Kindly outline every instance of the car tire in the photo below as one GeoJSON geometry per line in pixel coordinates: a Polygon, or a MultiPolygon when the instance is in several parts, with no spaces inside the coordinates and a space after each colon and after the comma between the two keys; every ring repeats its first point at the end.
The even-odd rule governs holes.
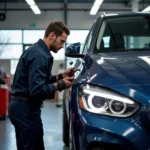
{"type": "Polygon", "coordinates": [[[63,124],[62,122],[63,128],[63,135],[62,133],[63,137],[63,141],[66,146],[69,146],[69,123],[67,118],[67,114],[65,104],[65,98],[63,101],[63,120],[62,118],[63,124]]]}

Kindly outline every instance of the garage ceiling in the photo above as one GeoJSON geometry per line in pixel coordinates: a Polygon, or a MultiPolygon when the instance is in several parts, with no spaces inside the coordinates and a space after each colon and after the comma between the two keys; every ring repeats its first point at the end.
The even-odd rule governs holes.
{"type": "MultiPolygon", "coordinates": [[[[94,3],[94,0],[34,0],[38,3],[64,3],[62,2],[67,1],[69,3],[94,3]]],[[[104,0],[103,4],[104,3],[121,3],[126,4],[131,1],[133,0],[104,0]]],[[[25,2],[25,0],[6,0],[6,1],[6,2],[11,3],[25,2]]],[[[150,4],[150,0],[140,0],[140,3],[146,4],[150,4]]],[[[1,0],[0,1],[0,3],[3,3],[5,0],[1,0]]]]}
{"type": "MultiPolygon", "coordinates": [[[[37,5],[39,5],[41,10],[45,11],[52,10],[63,10],[84,11],[89,11],[90,9],[90,5],[91,7],[95,0],[33,0],[35,1],[37,5]],[[79,4],[79,5],[75,5],[75,7],[73,8],[68,7],[67,5],[63,7],[64,6],[59,6],[62,5],[63,4],[79,4]],[[59,4],[61,5],[58,5],[58,9],[55,4],[55,8],[52,7],[51,3],[59,4]],[[82,7],[79,7],[80,5],[82,2],[82,7]],[[86,5],[84,8],[84,3],[89,5],[86,5]],[[46,3],[46,5],[43,4],[46,3]],[[48,4],[50,5],[47,5],[48,4]]],[[[150,5],[150,0],[104,0],[102,5],[106,7],[101,8],[101,11],[131,11],[132,8],[131,7],[132,1],[139,1],[139,11],[143,10],[143,9],[149,5],[150,5]],[[108,5],[103,5],[103,4],[107,4],[108,5]],[[118,7],[116,7],[117,5],[118,3],[118,7]]],[[[4,8],[5,7],[7,11],[23,10],[27,10],[31,9],[27,7],[26,2],[25,0],[0,0],[0,10],[3,10],[4,8]],[[17,4],[21,4],[22,5],[17,5],[17,4]],[[5,4],[6,1],[6,6],[5,4]]]]}

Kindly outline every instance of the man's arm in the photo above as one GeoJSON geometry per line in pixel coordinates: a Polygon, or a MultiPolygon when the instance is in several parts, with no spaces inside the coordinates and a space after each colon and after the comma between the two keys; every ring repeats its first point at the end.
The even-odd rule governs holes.
{"type": "Polygon", "coordinates": [[[57,82],[57,81],[62,79],[66,77],[73,77],[75,72],[77,71],[81,71],[80,70],[79,68],[71,67],[73,68],[68,68],[67,70],[60,74],[51,76],[49,82],[52,83],[57,82]]]}

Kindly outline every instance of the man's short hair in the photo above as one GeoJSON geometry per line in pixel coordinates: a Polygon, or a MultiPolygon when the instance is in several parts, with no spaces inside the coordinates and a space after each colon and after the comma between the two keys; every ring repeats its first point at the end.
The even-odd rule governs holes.
{"type": "Polygon", "coordinates": [[[64,31],[68,36],[70,33],[70,32],[66,25],[62,22],[60,21],[57,21],[53,22],[49,23],[49,24],[46,29],[45,32],[45,33],[44,37],[47,38],[51,32],[53,32],[57,35],[55,36],[61,36],[64,31]]]}

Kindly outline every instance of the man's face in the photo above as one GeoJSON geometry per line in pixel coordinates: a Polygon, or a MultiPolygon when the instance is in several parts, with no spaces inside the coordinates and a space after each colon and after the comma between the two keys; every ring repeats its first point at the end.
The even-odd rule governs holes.
{"type": "Polygon", "coordinates": [[[64,31],[61,36],[56,37],[55,35],[54,38],[50,46],[50,50],[51,50],[55,53],[57,53],[60,49],[64,47],[64,43],[65,43],[67,39],[67,35],[64,31]]]}

